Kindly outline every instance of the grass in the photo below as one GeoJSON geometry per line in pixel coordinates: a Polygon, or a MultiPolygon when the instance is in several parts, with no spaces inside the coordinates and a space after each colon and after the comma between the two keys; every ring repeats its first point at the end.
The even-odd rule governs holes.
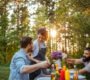
{"type": "Polygon", "coordinates": [[[0,80],[8,80],[9,74],[9,70],[10,72],[9,68],[9,64],[0,64],[0,80]]]}

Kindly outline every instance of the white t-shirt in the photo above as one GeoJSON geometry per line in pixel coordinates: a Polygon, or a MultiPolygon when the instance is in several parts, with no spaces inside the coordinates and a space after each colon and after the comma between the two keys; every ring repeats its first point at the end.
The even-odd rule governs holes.
{"type": "Polygon", "coordinates": [[[89,63],[87,62],[83,62],[83,59],[82,58],[80,59],[83,64],[85,65],[85,69],[86,69],[89,74],[90,72],[90,61],[89,63]]]}

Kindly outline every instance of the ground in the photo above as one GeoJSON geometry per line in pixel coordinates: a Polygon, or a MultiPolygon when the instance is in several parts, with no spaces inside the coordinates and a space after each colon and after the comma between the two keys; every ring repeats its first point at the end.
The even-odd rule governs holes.
{"type": "Polygon", "coordinates": [[[9,74],[9,70],[10,72],[9,68],[9,64],[0,64],[0,80],[8,80],[9,74]]]}

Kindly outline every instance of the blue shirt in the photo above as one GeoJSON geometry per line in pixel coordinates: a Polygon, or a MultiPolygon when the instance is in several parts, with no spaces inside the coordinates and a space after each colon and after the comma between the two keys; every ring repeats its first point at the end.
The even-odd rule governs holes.
{"type": "MultiPolygon", "coordinates": [[[[34,57],[36,57],[38,55],[39,49],[38,43],[36,39],[33,44],[33,52],[31,56],[34,57]]],[[[46,48],[45,43],[46,42],[40,42],[40,47],[42,48],[46,48]]]]}
{"type": "Polygon", "coordinates": [[[10,73],[9,80],[29,80],[29,74],[23,74],[21,73],[25,65],[29,65],[30,63],[30,62],[26,53],[23,49],[21,49],[17,52],[16,52],[12,59],[10,66],[10,73]]]}

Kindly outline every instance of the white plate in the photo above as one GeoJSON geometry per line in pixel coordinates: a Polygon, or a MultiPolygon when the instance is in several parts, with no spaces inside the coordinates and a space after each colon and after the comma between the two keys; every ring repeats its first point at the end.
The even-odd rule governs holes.
{"type": "MultiPolygon", "coordinates": [[[[81,79],[79,80],[84,79],[86,78],[86,77],[82,75],[78,75],[78,79],[81,79]]],[[[73,75],[70,75],[70,78],[73,79],[73,75]]]]}
{"type": "Polygon", "coordinates": [[[75,73],[75,71],[73,70],[69,70],[70,73],[75,73]]]}
{"type": "Polygon", "coordinates": [[[36,80],[51,80],[51,78],[49,77],[41,77],[36,80]]]}

